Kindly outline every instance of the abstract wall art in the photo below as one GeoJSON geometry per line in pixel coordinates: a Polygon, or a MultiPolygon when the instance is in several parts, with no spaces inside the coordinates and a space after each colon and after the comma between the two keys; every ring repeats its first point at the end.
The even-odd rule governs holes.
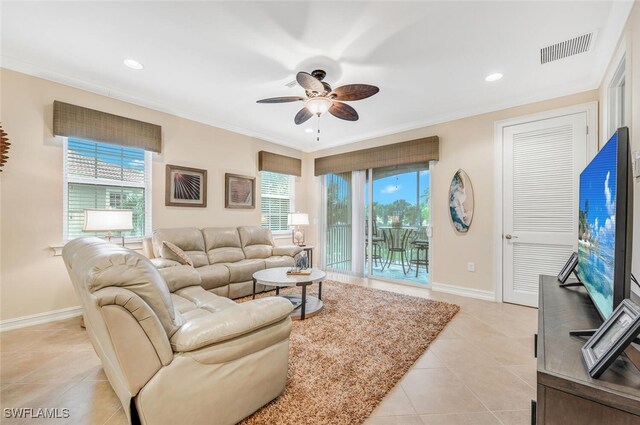
{"type": "Polygon", "coordinates": [[[166,164],[166,173],[165,206],[203,207],[207,207],[207,170],[191,168],[166,164]]]}
{"type": "Polygon", "coordinates": [[[251,177],[227,173],[225,175],[225,208],[247,209],[251,209],[255,208],[255,178],[251,177]]]}
{"type": "Polygon", "coordinates": [[[451,219],[456,230],[461,233],[467,232],[472,221],[474,210],[474,198],[473,189],[469,177],[464,170],[460,169],[453,175],[449,191],[449,206],[451,219]]]}

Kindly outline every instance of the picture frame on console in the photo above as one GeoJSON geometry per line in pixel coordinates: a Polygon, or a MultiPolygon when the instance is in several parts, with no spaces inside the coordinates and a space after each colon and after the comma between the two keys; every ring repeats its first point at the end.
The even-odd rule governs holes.
{"type": "Polygon", "coordinates": [[[255,177],[245,176],[236,174],[226,173],[225,176],[225,208],[236,209],[255,209],[255,177]]]}
{"type": "Polygon", "coordinates": [[[165,206],[199,207],[203,208],[207,206],[207,170],[167,164],[166,169],[165,198],[165,206]]]}
{"type": "Polygon", "coordinates": [[[640,307],[629,299],[625,299],[618,306],[610,316],[587,342],[582,349],[582,353],[584,361],[589,373],[592,378],[598,378],[615,360],[626,348],[629,344],[635,340],[640,332],[640,307]]]}

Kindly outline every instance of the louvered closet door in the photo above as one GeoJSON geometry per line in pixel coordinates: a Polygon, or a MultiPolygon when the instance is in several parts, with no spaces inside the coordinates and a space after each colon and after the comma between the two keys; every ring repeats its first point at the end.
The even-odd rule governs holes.
{"type": "Polygon", "coordinates": [[[538,278],[540,274],[556,275],[577,246],[579,173],[587,164],[587,119],[586,112],[512,126],[504,129],[503,146],[504,204],[503,227],[503,297],[506,302],[538,307],[538,278]]]}

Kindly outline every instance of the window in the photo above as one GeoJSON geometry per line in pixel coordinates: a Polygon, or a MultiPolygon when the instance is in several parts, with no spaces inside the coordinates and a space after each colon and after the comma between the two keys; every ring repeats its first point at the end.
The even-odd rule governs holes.
{"type": "Polygon", "coordinates": [[[262,227],[268,228],[275,233],[284,233],[289,231],[289,227],[287,223],[289,213],[294,211],[295,205],[294,191],[295,183],[295,177],[290,175],[266,171],[261,171],[261,201],[262,227]]]}
{"type": "Polygon", "coordinates": [[[64,138],[64,241],[93,234],[83,232],[84,216],[84,209],[133,209],[133,230],[124,234],[127,238],[139,238],[150,232],[151,227],[150,200],[150,177],[151,153],[142,149],[125,147],[116,145],[64,138]]]}

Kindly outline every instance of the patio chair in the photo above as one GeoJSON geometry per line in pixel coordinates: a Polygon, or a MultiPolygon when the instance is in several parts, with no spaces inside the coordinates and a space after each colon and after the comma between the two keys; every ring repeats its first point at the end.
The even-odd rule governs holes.
{"type": "Polygon", "coordinates": [[[425,265],[425,272],[428,272],[429,261],[428,258],[429,242],[427,234],[427,227],[420,227],[414,234],[413,238],[410,242],[410,250],[409,271],[415,263],[416,270],[415,277],[418,277],[419,269],[421,265],[425,265]]]}
{"type": "MultiPolygon", "coordinates": [[[[384,232],[381,237],[378,231],[377,224],[375,218],[372,222],[372,235],[371,239],[372,247],[371,259],[377,267],[379,261],[383,266],[384,270],[384,265],[382,262],[382,246],[385,242],[384,232]]],[[[368,230],[368,220],[365,220],[365,256],[367,256],[368,252],[367,248],[369,243],[368,230]]]]}
{"type": "Polygon", "coordinates": [[[387,245],[387,258],[386,263],[383,268],[387,267],[388,268],[394,259],[395,261],[396,253],[400,253],[400,259],[404,274],[407,275],[406,261],[409,257],[407,254],[408,243],[415,232],[414,228],[398,227],[396,228],[386,228],[384,233],[387,245]]]}

